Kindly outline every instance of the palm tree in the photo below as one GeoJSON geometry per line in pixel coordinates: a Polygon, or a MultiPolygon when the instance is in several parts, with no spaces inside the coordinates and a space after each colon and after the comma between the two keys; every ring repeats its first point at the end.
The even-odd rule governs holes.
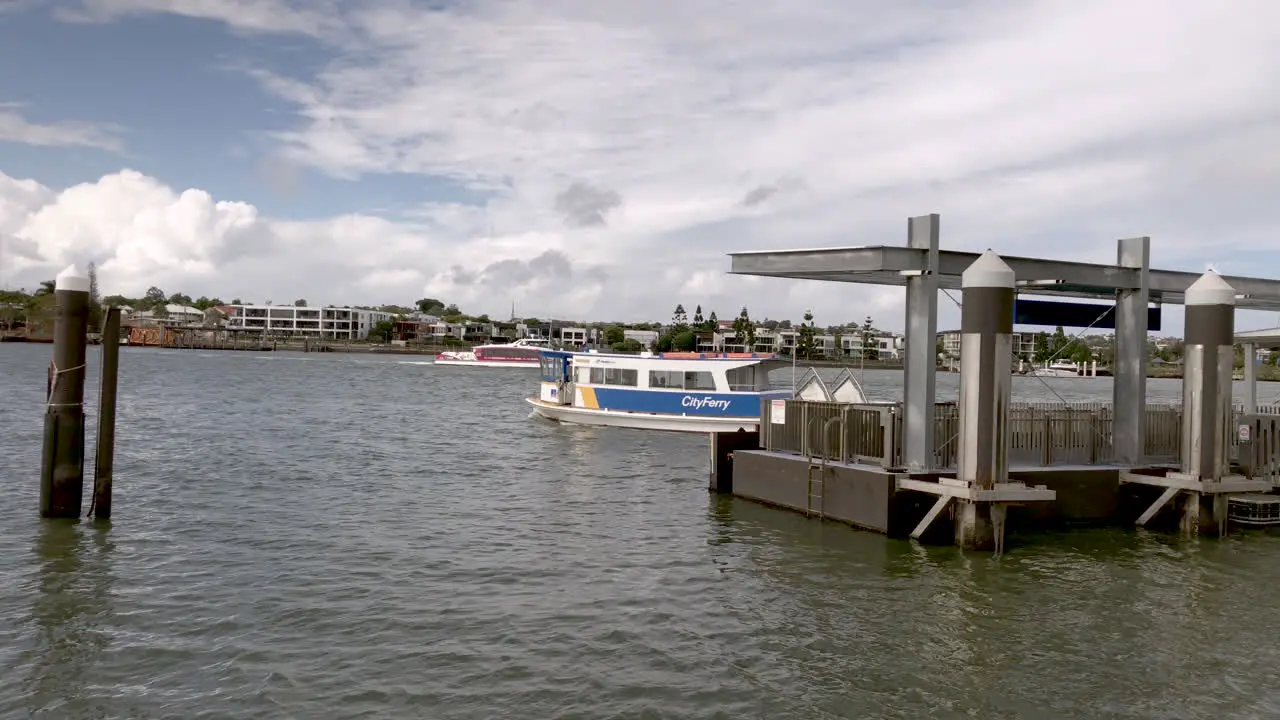
{"type": "Polygon", "coordinates": [[[56,280],[47,280],[41,282],[39,287],[34,294],[36,296],[49,295],[54,293],[56,288],[56,280]]]}

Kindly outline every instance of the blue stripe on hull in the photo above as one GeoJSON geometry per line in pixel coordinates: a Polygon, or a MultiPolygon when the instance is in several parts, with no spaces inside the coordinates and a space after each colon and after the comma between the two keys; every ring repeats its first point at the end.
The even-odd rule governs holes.
{"type": "Polygon", "coordinates": [[[757,417],[761,414],[761,398],[780,399],[791,397],[791,391],[776,391],[760,393],[727,393],[648,390],[595,386],[594,391],[600,408],[608,410],[711,417],[757,417]]]}

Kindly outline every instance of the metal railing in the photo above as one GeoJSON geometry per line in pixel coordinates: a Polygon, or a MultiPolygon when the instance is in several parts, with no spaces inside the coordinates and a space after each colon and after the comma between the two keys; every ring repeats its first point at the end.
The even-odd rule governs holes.
{"type": "Polygon", "coordinates": [[[782,400],[780,413],[773,409],[773,403],[765,401],[762,408],[761,445],[764,449],[790,452],[830,461],[869,463],[889,467],[896,465],[899,452],[898,434],[900,409],[898,405],[851,404],[796,400],[782,400]]]}
{"type": "MultiPolygon", "coordinates": [[[[867,404],[787,400],[762,403],[760,446],[767,450],[792,453],[837,462],[874,464],[884,467],[901,467],[902,410],[901,403],[867,404]]],[[[1025,466],[1047,466],[1069,464],[1105,464],[1114,461],[1113,443],[1114,415],[1109,403],[1019,403],[1011,406],[1008,424],[1010,464],[1025,466]]],[[[1181,447],[1181,406],[1168,404],[1150,404],[1146,407],[1145,456],[1149,462],[1177,462],[1181,447]]],[[[955,468],[958,457],[959,410],[953,402],[935,405],[935,468],[955,468]]],[[[1249,445],[1249,462],[1259,467],[1274,467],[1280,477],[1280,422],[1276,422],[1274,442],[1268,428],[1258,427],[1268,438],[1249,445]]],[[[1280,416],[1280,405],[1258,407],[1258,415],[1280,416]]],[[[1238,457],[1239,434],[1231,432],[1231,457],[1238,457]]],[[[1234,407],[1233,428],[1242,421],[1243,406],[1234,407]]]]}

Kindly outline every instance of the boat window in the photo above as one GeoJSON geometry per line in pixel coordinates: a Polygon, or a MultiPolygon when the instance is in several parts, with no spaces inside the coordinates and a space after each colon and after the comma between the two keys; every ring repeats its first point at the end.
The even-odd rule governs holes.
{"type": "Polygon", "coordinates": [[[686,390],[717,390],[713,374],[708,371],[688,371],[684,373],[683,386],[686,390]]]}
{"type": "Polygon", "coordinates": [[[676,389],[683,389],[684,373],[680,371],[664,371],[657,370],[649,372],[649,388],[676,389]]]}
{"type": "Polygon", "coordinates": [[[638,383],[638,374],[636,369],[609,368],[605,370],[604,383],[609,385],[613,385],[635,387],[638,383]]]}
{"type": "Polygon", "coordinates": [[[577,379],[577,383],[582,384],[591,384],[590,372],[590,368],[584,367],[576,368],[577,379]]]}
{"type": "Polygon", "coordinates": [[[728,370],[727,376],[730,391],[751,391],[757,389],[757,385],[756,366],[747,366],[728,370]]]}
{"type": "Polygon", "coordinates": [[[605,384],[605,369],[600,367],[590,368],[590,384],[597,385],[605,384]]]}

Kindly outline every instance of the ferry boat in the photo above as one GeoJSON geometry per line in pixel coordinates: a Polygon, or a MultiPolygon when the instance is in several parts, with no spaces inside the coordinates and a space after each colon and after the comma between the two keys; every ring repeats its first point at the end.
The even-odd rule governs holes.
{"type": "Polygon", "coordinates": [[[463,365],[487,367],[511,367],[536,368],[540,366],[540,352],[548,346],[546,340],[535,338],[523,338],[507,344],[493,344],[476,346],[470,351],[448,351],[437,354],[433,364],[446,365],[463,365]]]}
{"type": "Polygon", "coordinates": [[[758,430],[763,399],[790,399],[796,396],[795,390],[770,388],[769,370],[789,364],[771,354],[674,352],[636,355],[548,350],[541,351],[541,377],[539,394],[526,399],[536,416],[567,423],[701,433],[758,430]]]}

